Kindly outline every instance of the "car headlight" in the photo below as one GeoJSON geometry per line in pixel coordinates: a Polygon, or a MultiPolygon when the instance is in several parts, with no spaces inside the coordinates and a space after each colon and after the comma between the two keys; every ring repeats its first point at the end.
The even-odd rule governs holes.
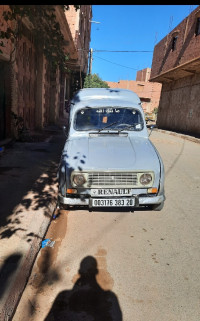
{"type": "Polygon", "coordinates": [[[147,185],[151,183],[152,179],[152,175],[148,173],[145,173],[141,175],[140,178],[140,183],[143,185],[147,185]]]}
{"type": "Polygon", "coordinates": [[[77,174],[73,176],[73,182],[78,186],[82,186],[86,181],[86,180],[83,174],[77,174]]]}

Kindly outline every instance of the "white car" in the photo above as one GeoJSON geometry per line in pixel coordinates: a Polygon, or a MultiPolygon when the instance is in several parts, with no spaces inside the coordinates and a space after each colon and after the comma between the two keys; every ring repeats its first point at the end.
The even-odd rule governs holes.
{"type": "Polygon", "coordinates": [[[105,88],[90,88],[79,90],[71,100],[69,120],[66,142],[61,157],[58,174],[59,187],[58,198],[58,203],[60,207],[83,206],[91,210],[101,207],[110,208],[126,208],[132,211],[140,209],[162,210],[165,201],[164,188],[164,167],[163,162],[157,150],[150,140],[140,99],[135,93],[129,90],[105,88]]]}

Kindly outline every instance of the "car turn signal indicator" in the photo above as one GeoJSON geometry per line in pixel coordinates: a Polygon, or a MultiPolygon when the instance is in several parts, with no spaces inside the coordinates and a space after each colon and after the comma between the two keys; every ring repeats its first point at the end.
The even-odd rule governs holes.
{"type": "Polygon", "coordinates": [[[67,194],[76,194],[77,192],[77,190],[75,189],[67,189],[67,194]]]}
{"type": "Polygon", "coordinates": [[[148,191],[149,194],[156,194],[158,191],[158,189],[156,188],[149,188],[148,191]]]}

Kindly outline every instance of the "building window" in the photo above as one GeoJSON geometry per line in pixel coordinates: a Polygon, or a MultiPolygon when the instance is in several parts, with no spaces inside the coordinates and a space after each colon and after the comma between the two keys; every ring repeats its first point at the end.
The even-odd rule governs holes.
{"type": "Polygon", "coordinates": [[[197,18],[196,27],[195,34],[196,36],[200,34],[200,17],[197,18]]]}
{"type": "Polygon", "coordinates": [[[173,52],[176,48],[176,45],[178,37],[179,36],[174,36],[172,39],[172,50],[173,52]]]}

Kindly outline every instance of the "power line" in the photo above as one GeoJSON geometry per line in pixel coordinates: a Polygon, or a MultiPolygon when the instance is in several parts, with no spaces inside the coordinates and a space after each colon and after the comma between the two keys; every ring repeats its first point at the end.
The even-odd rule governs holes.
{"type": "Polygon", "coordinates": [[[101,59],[108,62],[122,67],[134,70],[139,70],[141,69],[137,69],[135,68],[129,67],[116,63],[110,61],[106,59],[99,57],[95,55],[94,55],[96,58],[101,59]]]}
{"type": "MultiPolygon", "coordinates": [[[[152,53],[153,51],[154,50],[149,51],[145,50],[103,50],[93,49],[92,48],[93,52],[117,52],[130,53],[128,52],[133,53],[152,53]]],[[[78,49],[78,51],[85,51],[89,52],[88,51],[87,49],[78,49]]]]}
{"type": "Polygon", "coordinates": [[[170,16],[169,29],[169,34],[171,32],[172,28],[173,20],[173,16],[170,16]]]}
{"type": "Polygon", "coordinates": [[[122,50],[124,51],[116,50],[99,50],[93,49],[93,52],[129,52],[134,53],[132,52],[137,53],[144,53],[144,52],[148,53],[152,53],[153,51],[138,50],[133,50],[135,51],[131,50],[122,50]]]}

